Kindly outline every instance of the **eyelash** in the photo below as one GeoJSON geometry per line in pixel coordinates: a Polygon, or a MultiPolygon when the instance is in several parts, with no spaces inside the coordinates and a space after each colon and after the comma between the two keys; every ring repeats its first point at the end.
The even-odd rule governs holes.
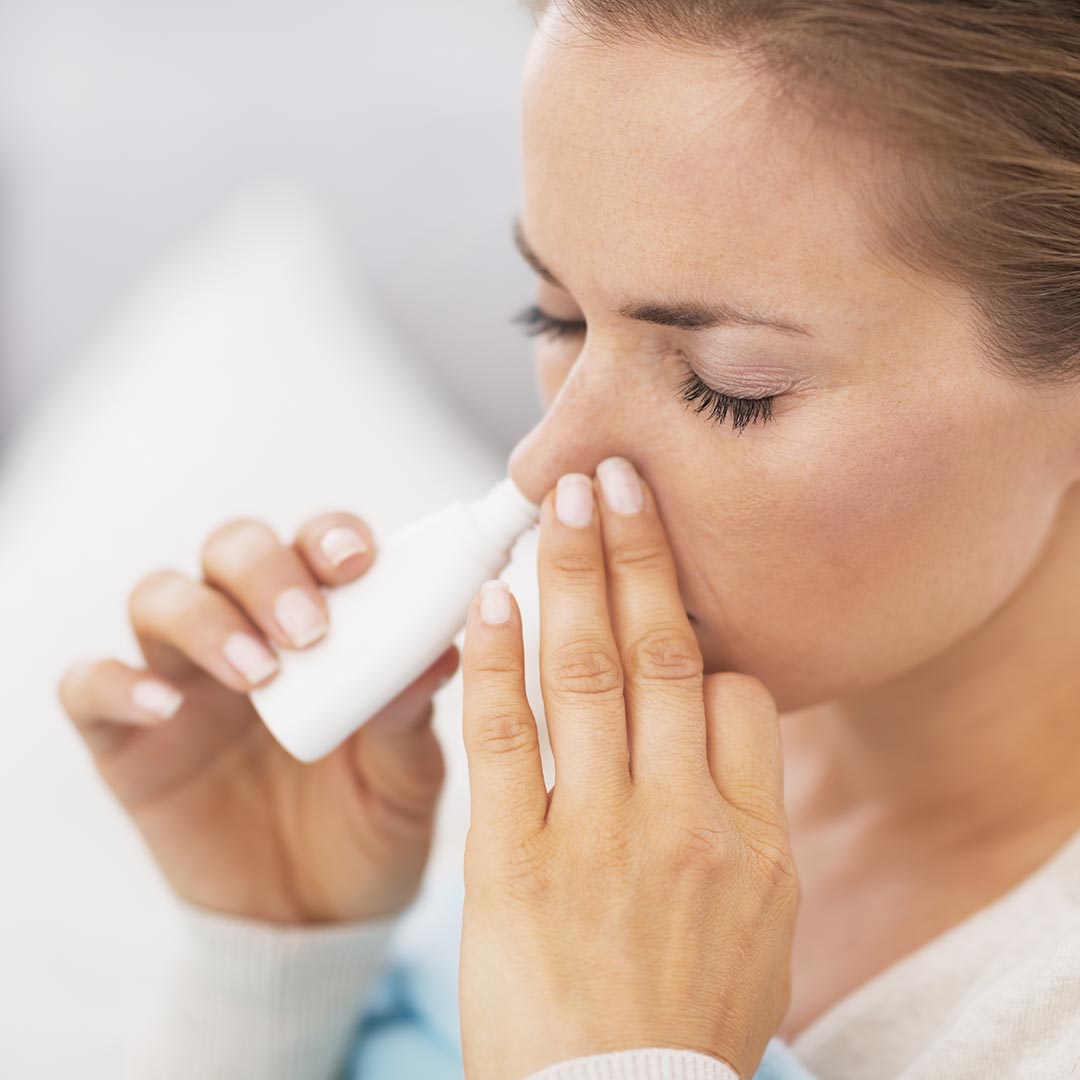
{"type": "MultiPolygon", "coordinates": [[[[698,414],[706,413],[709,423],[720,426],[730,413],[733,429],[740,433],[746,427],[760,420],[763,425],[773,419],[772,407],[777,395],[754,398],[741,398],[722,393],[704,383],[692,370],[678,386],[679,395],[689,406],[697,403],[693,411],[698,414]]],[[[553,339],[575,336],[585,332],[585,321],[560,319],[546,313],[537,305],[531,305],[512,318],[513,322],[524,326],[527,337],[543,336],[553,339]]]]}

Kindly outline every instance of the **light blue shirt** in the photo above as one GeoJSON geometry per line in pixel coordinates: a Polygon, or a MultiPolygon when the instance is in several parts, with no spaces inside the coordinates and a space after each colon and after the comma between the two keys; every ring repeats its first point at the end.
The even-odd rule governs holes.
{"type": "MultiPolygon", "coordinates": [[[[347,1080],[463,1080],[457,990],[459,949],[464,891],[462,878],[444,874],[404,921],[403,932],[394,939],[389,964],[368,1001],[358,1029],[346,1075],[347,1080]]],[[[772,1039],[752,1080],[814,1080],[783,1041],[772,1039]]]]}

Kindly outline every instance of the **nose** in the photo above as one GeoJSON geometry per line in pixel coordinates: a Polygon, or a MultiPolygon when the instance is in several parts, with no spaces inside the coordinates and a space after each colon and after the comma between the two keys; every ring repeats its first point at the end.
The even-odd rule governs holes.
{"type": "Polygon", "coordinates": [[[543,418],[516,444],[509,458],[508,473],[522,492],[538,506],[563,473],[576,472],[592,475],[597,465],[607,457],[618,454],[634,460],[633,448],[629,441],[629,414],[633,411],[629,399],[612,392],[618,384],[612,375],[587,362],[582,353],[543,418]]]}

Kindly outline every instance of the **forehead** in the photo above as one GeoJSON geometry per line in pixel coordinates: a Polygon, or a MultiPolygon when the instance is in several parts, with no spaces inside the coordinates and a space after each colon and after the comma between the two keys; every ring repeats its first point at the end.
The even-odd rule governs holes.
{"type": "Polygon", "coordinates": [[[601,43],[549,18],[534,38],[523,79],[524,219],[532,244],[571,291],[602,288],[612,298],[645,293],[669,296],[675,287],[789,308],[797,301],[808,322],[901,318],[912,274],[882,251],[866,207],[867,192],[890,181],[880,148],[833,128],[801,108],[780,106],[763,80],[732,52],[676,51],[652,42],[601,43]]]}

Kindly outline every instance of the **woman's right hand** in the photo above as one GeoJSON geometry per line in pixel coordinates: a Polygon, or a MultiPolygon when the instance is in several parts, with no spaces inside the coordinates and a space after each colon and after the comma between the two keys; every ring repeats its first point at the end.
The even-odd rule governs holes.
{"type": "Polygon", "coordinates": [[[323,633],[333,633],[320,584],[333,587],[357,579],[372,565],[376,545],[363,521],[347,513],[330,513],[309,521],[287,547],[266,524],[250,519],[233,520],[212,533],[203,546],[201,582],[171,570],[154,571],[139,582],[128,600],[132,625],[147,667],[139,669],[110,658],[69,667],[58,687],[61,701],[85,740],[104,779],[135,822],[173,889],[188,901],[213,910],[282,923],[308,923],[375,918],[399,912],[415,897],[430,849],[435,810],[444,775],[442,752],[431,726],[433,692],[457,667],[459,656],[454,645],[387,706],[332,753],[311,765],[297,761],[281,748],[258,717],[247,692],[275,677],[276,660],[267,640],[285,648],[316,648],[323,633]],[[183,700],[170,716],[178,690],[183,700]]]}

